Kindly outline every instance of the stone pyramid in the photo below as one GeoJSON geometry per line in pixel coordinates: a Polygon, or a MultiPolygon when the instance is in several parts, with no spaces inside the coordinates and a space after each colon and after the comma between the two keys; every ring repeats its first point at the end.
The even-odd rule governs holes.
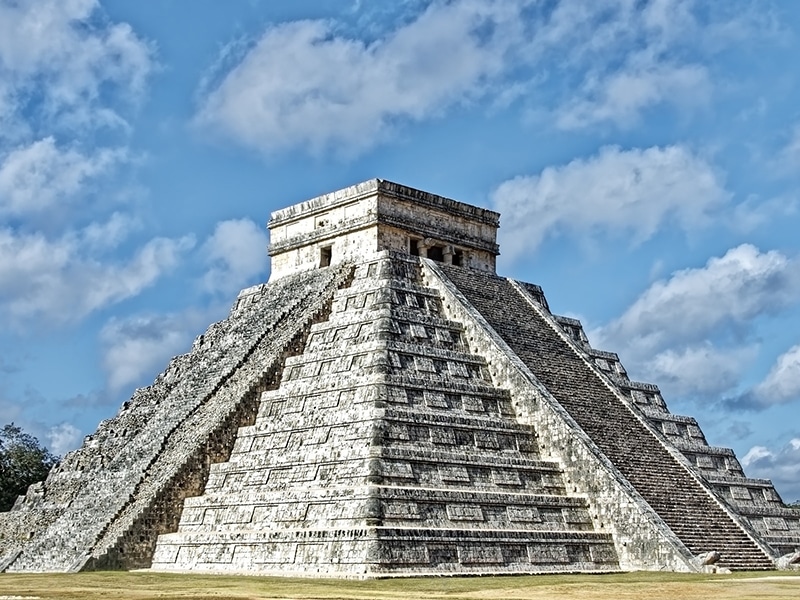
{"type": "Polygon", "coordinates": [[[137,391],[129,402],[6,513],[0,513],[0,571],[73,571],[104,568],[151,568],[155,570],[354,577],[460,574],[786,568],[800,559],[799,514],[785,507],[770,481],[746,478],[732,450],[709,446],[695,419],[670,413],[655,385],[630,381],[616,354],[591,348],[578,321],[552,314],[540,287],[495,275],[497,213],[381,180],[373,180],[275,212],[270,220],[272,268],[271,282],[241,291],[227,319],[210,327],[187,354],[175,358],[152,386],[137,391]]]}

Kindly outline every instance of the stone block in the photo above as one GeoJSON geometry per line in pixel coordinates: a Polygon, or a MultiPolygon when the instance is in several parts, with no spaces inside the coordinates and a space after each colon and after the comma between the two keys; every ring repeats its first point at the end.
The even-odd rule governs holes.
{"type": "Polygon", "coordinates": [[[453,483],[469,482],[470,478],[469,473],[466,467],[454,465],[440,465],[438,469],[440,477],[443,482],[455,482],[453,483]]]}
{"type": "Polygon", "coordinates": [[[490,564],[502,564],[504,560],[503,554],[501,548],[489,546],[459,546],[458,551],[458,560],[461,564],[468,565],[479,564],[477,565],[490,564]]]}

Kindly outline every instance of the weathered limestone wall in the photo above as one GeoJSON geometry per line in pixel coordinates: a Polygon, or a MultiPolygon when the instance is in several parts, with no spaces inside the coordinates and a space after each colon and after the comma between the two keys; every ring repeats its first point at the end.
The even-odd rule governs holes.
{"type": "MultiPolygon", "coordinates": [[[[348,278],[348,267],[306,273],[271,286],[259,286],[242,292],[229,319],[213,326],[197,340],[190,356],[178,357],[150,388],[139,390],[114,419],[101,423],[96,434],[89,437],[82,448],[68,455],[45,481],[42,494],[35,491],[4,519],[20,524],[9,529],[18,537],[7,540],[1,566],[7,571],[64,571],[81,569],[91,558],[102,559],[106,551],[115,547],[129,529],[141,526],[135,539],[153,537],[159,528],[158,522],[169,522],[169,518],[152,513],[154,507],[180,507],[180,493],[169,502],[171,481],[188,485],[187,494],[201,487],[205,477],[191,467],[202,467],[214,457],[223,458],[228,429],[235,429],[238,405],[257,389],[291,349],[290,345],[323,308],[335,289],[348,278]],[[203,456],[204,449],[211,452],[211,456],[203,456]]],[[[127,565],[117,552],[115,560],[127,565]]]]}
{"type": "Polygon", "coordinates": [[[570,416],[555,400],[445,275],[433,261],[423,261],[426,285],[438,291],[442,296],[446,316],[463,324],[471,350],[486,358],[494,384],[509,390],[514,398],[514,407],[519,421],[537,428],[541,454],[559,462],[564,472],[569,490],[587,497],[593,522],[598,530],[612,532],[621,570],[655,570],[694,571],[693,555],[582,431],[570,416]]]}
{"type": "Polygon", "coordinates": [[[241,429],[229,461],[212,467],[204,496],[187,499],[178,532],[159,537],[153,568],[160,570],[325,575],[356,577],[431,574],[503,573],[616,570],[617,560],[609,534],[595,531],[584,498],[568,495],[558,466],[539,457],[535,431],[516,422],[508,393],[489,385],[486,362],[468,352],[460,324],[444,319],[439,294],[418,285],[418,261],[384,253],[359,265],[353,285],[337,293],[329,321],[313,325],[304,354],[287,360],[280,389],[263,393],[255,425],[241,429]]]}
{"type": "Polygon", "coordinates": [[[671,414],[657,385],[631,381],[617,354],[591,348],[579,320],[555,316],[555,320],[577,345],[586,352],[586,357],[602,372],[636,411],[653,426],[653,430],[663,441],[685,457],[697,476],[705,481],[721,500],[728,504],[730,510],[744,520],[777,555],[790,554],[800,547],[800,514],[785,506],[770,480],[747,478],[732,449],[709,446],[701,427],[693,417],[671,414]]]}
{"type": "Polygon", "coordinates": [[[362,256],[375,252],[378,245],[378,228],[374,225],[358,229],[352,229],[346,233],[332,233],[327,236],[307,240],[307,244],[289,249],[272,257],[272,273],[270,282],[284,276],[320,267],[324,248],[329,253],[331,265],[355,262],[362,256]]]}
{"type": "Polygon", "coordinates": [[[436,246],[447,253],[457,253],[464,264],[474,268],[494,272],[496,255],[500,252],[495,239],[500,217],[497,213],[386,181],[375,179],[274,212],[268,225],[271,239],[269,250],[272,260],[272,280],[300,271],[319,267],[323,256],[329,256],[332,264],[347,261],[357,262],[374,252],[386,250],[407,253],[417,241],[436,246]]]}
{"type": "Polygon", "coordinates": [[[413,232],[412,237],[418,240],[428,240],[440,246],[449,246],[462,252],[466,258],[464,265],[472,268],[491,272],[495,272],[495,259],[499,251],[496,241],[496,232],[499,225],[499,215],[490,211],[467,205],[448,199],[423,193],[388,182],[384,182],[378,200],[379,221],[383,226],[379,237],[380,249],[392,250],[407,253],[409,232],[413,232]]]}

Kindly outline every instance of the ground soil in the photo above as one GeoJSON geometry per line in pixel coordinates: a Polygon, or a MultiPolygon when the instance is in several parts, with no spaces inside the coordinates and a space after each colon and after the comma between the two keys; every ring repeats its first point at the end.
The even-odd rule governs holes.
{"type": "Polygon", "coordinates": [[[103,572],[71,574],[0,574],[0,600],[56,599],[61,600],[140,600],[163,599],[200,600],[250,599],[359,600],[415,600],[419,599],[446,600],[542,599],[565,598],[588,600],[664,599],[675,600],[704,598],[742,600],[757,599],[799,599],[800,595],[800,574],[777,574],[737,573],[733,575],[690,575],[666,573],[643,573],[517,577],[493,577],[425,578],[363,581],[160,574],[145,572],[103,572]]]}

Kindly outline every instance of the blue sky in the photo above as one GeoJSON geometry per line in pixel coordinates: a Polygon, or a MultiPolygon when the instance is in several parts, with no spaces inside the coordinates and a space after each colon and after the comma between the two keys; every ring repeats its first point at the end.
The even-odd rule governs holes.
{"type": "Polygon", "coordinates": [[[301,1],[0,0],[0,422],[17,422],[60,454],[73,448],[138,387],[150,383],[172,355],[184,352],[209,323],[224,317],[238,290],[269,277],[265,224],[271,211],[375,176],[501,211],[499,273],[542,285],[555,312],[581,318],[595,347],[618,352],[633,379],[658,383],[673,413],[696,415],[712,444],[733,447],[751,476],[774,478],[785,500],[800,499],[800,71],[800,2],[786,1],[597,0],[301,1]]]}

